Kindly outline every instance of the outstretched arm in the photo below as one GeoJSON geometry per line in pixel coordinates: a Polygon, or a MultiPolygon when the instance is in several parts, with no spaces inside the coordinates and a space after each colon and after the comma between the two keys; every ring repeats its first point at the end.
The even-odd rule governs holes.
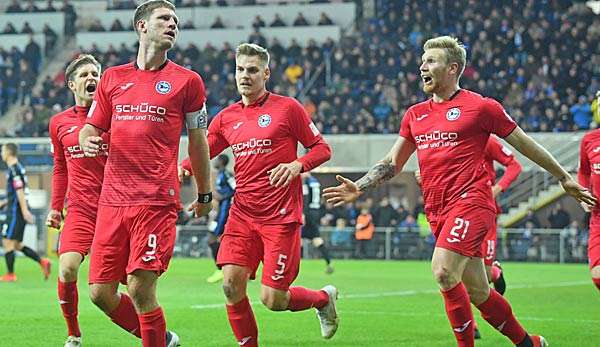
{"type": "Polygon", "coordinates": [[[340,206],[346,203],[355,201],[361,194],[367,190],[378,186],[394,177],[397,173],[401,172],[403,167],[411,155],[416,150],[415,144],[405,138],[400,136],[386,156],[371,168],[365,175],[355,182],[339,175],[335,177],[341,184],[336,187],[330,187],[323,190],[323,196],[327,201],[335,206],[340,206]]]}
{"type": "Polygon", "coordinates": [[[597,199],[591,195],[589,191],[577,183],[571,176],[556,160],[547,150],[540,145],[524,132],[520,127],[516,127],[509,136],[504,139],[518,151],[543,168],[558,179],[566,193],[572,196],[579,201],[592,206],[596,205],[597,199]]]}

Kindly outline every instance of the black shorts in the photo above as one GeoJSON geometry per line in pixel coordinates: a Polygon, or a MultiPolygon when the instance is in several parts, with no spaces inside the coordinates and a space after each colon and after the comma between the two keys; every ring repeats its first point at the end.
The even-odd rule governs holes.
{"type": "Polygon", "coordinates": [[[15,240],[21,243],[23,240],[26,223],[22,216],[18,215],[15,217],[8,216],[6,223],[2,225],[2,236],[7,239],[15,240]]]}
{"type": "Polygon", "coordinates": [[[319,227],[320,221],[320,215],[319,211],[308,211],[305,215],[305,223],[302,227],[301,237],[307,239],[312,239],[320,237],[319,227]]]}

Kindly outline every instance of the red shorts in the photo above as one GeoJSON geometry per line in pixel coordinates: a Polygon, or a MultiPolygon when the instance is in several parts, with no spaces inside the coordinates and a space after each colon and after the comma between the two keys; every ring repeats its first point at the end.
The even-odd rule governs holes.
{"type": "Polygon", "coordinates": [[[476,205],[460,205],[454,207],[447,215],[434,218],[430,222],[433,233],[436,238],[436,247],[444,248],[468,257],[483,258],[482,248],[482,244],[488,232],[495,223],[496,212],[476,205]]]}
{"type": "Polygon", "coordinates": [[[481,251],[483,256],[485,266],[492,266],[492,265],[496,258],[497,238],[497,226],[496,219],[494,219],[493,226],[489,230],[486,235],[481,247],[481,251]]]}
{"type": "Polygon", "coordinates": [[[588,251],[589,266],[591,270],[593,267],[600,266],[600,220],[597,224],[593,219],[590,223],[588,251]]]}
{"type": "Polygon", "coordinates": [[[93,241],[96,219],[96,212],[87,211],[81,208],[70,207],[64,222],[64,227],[59,238],[59,254],[63,254],[69,252],[76,252],[85,257],[89,252],[93,241]]]}
{"type": "Polygon", "coordinates": [[[249,268],[251,272],[251,279],[255,279],[258,266],[262,260],[263,268],[261,283],[272,288],[286,291],[298,275],[301,252],[301,223],[275,224],[260,224],[238,218],[230,215],[223,233],[217,259],[217,266],[230,264],[242,266],[249,268]]]}
{"type": "Polygon", "coordinates": [[[170,206],[133,206],[127,207],[105,206],[99,206],[95,235],[92,245],[89,274],[89,283],[106,283],[125,280],[127,274],[139,269],[154,271],[159,275],[166,271],[173,252],[176,236],[176,226],[177,212],[176,205],[170,206]]]}

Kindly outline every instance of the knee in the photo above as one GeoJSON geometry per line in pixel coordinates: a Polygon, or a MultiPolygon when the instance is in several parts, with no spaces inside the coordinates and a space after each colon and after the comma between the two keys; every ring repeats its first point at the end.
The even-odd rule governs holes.
{"type": "Polygon", "coordinates": [[[591,269],[591,277],[596,279],[600,279],[600,266],[596,266],[591,269]]]}
{"type": "Polygon", "coordinates": [[[242,291],[242,286],[239,281],[233,280],[224,281],[224,285],[222,286],[224,294],[227,298],[228,302],[235,303],[239,302],[246,294],[242,291]]]}
{"type": "Polygon", "coordinates": [[[270,292],[262,292],[261,295],[261,301],[263,305],[272,311],[283,311],[287,309],[288,305],[287,299],[286,301],[284,296],[277,295],[270,292]]]}
{"type": "Polygon", "coordinates": [[[459,281],[458,277],[453,275],[451,271],[445,266],[441,265],[442,266],[437,266],[433,267],[432,271],[433,271],[434,278],[441,288],[445,290],[450,289],[457,285],[459,281]]]}
{"type": "Polygon", "coordinates": [[[109,296],[109,292],[103,287],[99,285],[90,285],[89,290],[89,295],[91,300],[96,306],[105,311],[108,306],[109,296]]]}
{"type": "Polygon", "coordinates": [[[78,274],[79,265],[71,264],[61,264],[59,271],[59,278],[65,282],[72,282],[76,280],[77,280],[78,274]]]}
{"type": "Polygon", "coordinates": [[[316,237],[318,238],[314,238],[312,241],[313,246],[317,248],[324,244],[324,240],[320,237],[316,237]]]}
{"type": "Polygon", "coordinates": [[[468,285],[467,290],[471,303],[477,306],[481,304],[486,301],[489,296],[489,286],[485,285],[487,286],[479,287],[469,286],[468,285]]]}

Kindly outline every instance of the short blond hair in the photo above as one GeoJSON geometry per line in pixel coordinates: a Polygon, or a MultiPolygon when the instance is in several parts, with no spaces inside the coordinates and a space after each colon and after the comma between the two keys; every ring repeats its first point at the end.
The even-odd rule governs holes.
{"type": "Polygon", "coordinates": [[[239,45],[236,49],[236,60],[240,55],[251,56],[258,56],[260,61],[266,66],[268,67],[270,60],[270,56],[267,50],[261,46],[253,43],[244,43],[239,45]]]}
{"type": "Polygon", "coordinates": [[[81,67],[89,64],[93,65],[97,68],[100,73],[101,69],[101,64],[95,59],[95,57],[89,54],[81,54],[75,58],[67,67],[65,71],[65,80],[66,82],[74,80],[77,70],[81,67]]]}
{"type": "Polygon", "coordinates": [[[457,79],[459,79],[464,71],[466,64],[466,50],[464,45],[456,38],[449,36],[441,36],[430,39],[426,41],[423,47],[424,50],[439,48],[445,50],[446,64],[457,63],[458,65],[458,74],[457,79]]]}

